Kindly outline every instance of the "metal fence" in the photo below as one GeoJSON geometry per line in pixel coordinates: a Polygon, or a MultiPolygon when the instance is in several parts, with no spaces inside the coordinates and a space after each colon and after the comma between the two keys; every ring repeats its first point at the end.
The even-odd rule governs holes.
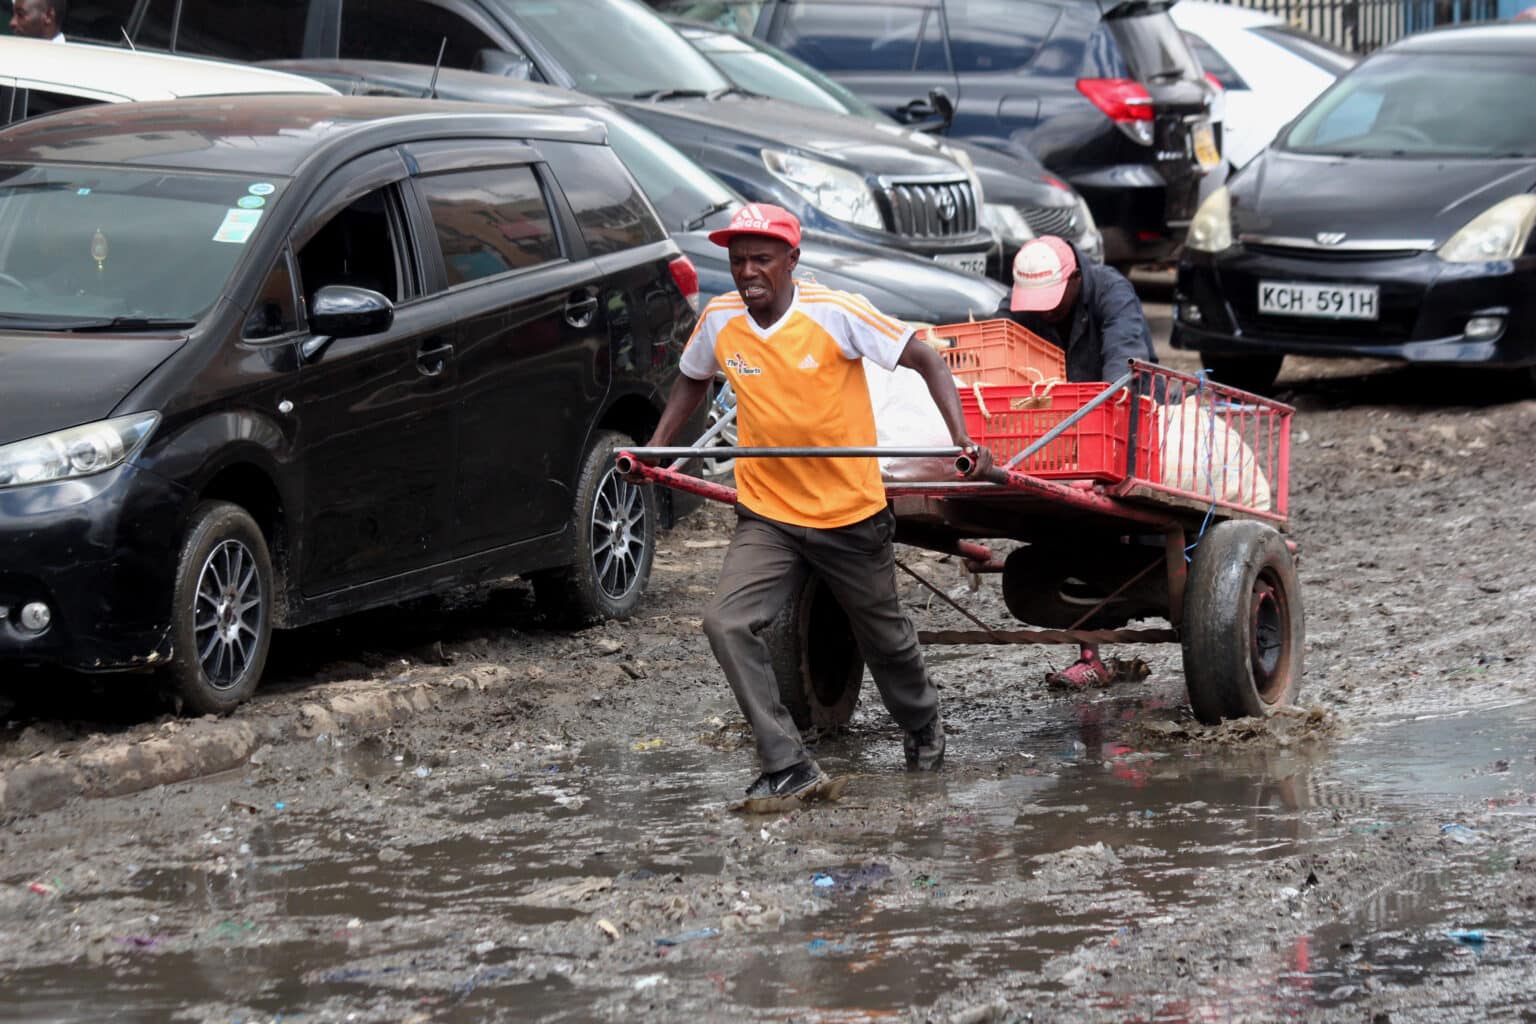
{"type": "Polygon", "coordinates": [[[1490,20],[1499,17],[1502,4],[1497,0],[1223,0],[1229,3],[1274,14],[1294,25],[1353,52],[1364,54],[1414,32],[1441,25],[1490,20]]]}

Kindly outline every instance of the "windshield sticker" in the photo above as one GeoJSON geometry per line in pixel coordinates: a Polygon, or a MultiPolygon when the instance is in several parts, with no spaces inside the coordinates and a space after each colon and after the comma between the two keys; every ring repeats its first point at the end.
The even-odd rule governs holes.
{"type": "Polygon", "coordinates": [[[263,197],[254,195],[248,195],[239,198],[237,201],[237,206],[243,209],[258,209],[264,206],[266,201],[263,197]]]}
{"type": "Polygon", "coordinates": [[[262,182],[250,184],[248,188],[249,194],[253,196],[266,196],[271,194],[275,191],[275,187],[272,183],[262,182]]]}
{"type": "Polygon", "coordinates": [[[232,208],[226,211],[225,217],[213,236],[213,241],[227,243],[244,244],[248,241],[256,226],[263,211],[232,208]]]}

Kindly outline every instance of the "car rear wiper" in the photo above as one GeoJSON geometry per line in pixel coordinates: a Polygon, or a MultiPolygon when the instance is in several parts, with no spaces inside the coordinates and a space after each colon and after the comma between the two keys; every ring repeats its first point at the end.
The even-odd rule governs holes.
{"type": "Polygon", "coordinates": [[[706,98],[709,94],[702,90],[694,89],[656,89],[633,94],[632,98],[642,100],[661,101],[680,98],[706,98]]]}
{"type": "Polygon", "coordinates": [[[739,95],[744,97],[753,98],[761,96],[762,94],[751,91],[736,85],[732,85],[709,92],[706,96],[706,98],[713,101],[728,95],[739,95]]]}
{"type": "Polygon", "coordinates": [[[713,215],[729,208],[734,204],[734,200],[726,199],[713,204],[685,223],[683,229],[685,231],[693,231],[700,227],[713,215]]]}
{"type": "Polygon", "coordinates": [[[138,316],[119,316],[117,317],[78,321],[60,328],[81,333],[161,329],[177,329],[195,326],[197,321],[180,318],[169,318],[138,316]]]}

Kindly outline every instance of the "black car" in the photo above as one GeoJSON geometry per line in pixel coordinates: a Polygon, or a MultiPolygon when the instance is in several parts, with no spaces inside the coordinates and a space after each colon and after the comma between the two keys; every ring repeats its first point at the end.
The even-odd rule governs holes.
{"type": "Polygon", "coordinates": [[[1373,54],[1322,94],[1259,156],[1201,207],[1179,266],[1173,346],[1199,351],[1216,378],[1257,391],[1271,386],[1285,354],[1369,356],[1427,364],[1473,364],[1517,368],[1536,385],[1536,129],[1536,25],[1512,24],[1440,30],[1410,37],[1373,54]]]}
{"type": "Polygon", "coordinates": [[[904,122],[925,123],[938,114],[932,90],[941,88],[955,106],[949,134],[996,148],[1022,147],[1085,196],[1104,235],[1107,260],[1118,263],[1165,258],[1175,250],[1196,207],[1204,170],[1220,165],[1219,139],[1209,117],[1213,93],[1161,0],[791,0],[651,0],[663,10],[696,20],[717,22],[768,41],[832,76],[885,112],[904,122]]]}
{"type": "MultiPolygon", "coordinates": [[[[266,62],[266,66],[311,77],[349,95],[421,96],[429,88],[442,99],[551,110],[601,120],[608,128],[608,141],[648,195],[669,232],[697,270],[700,294],[706,298],[735,290],[726,250],[708,240],[709,232],[727,225],[733,212],[747,201],[655,133],[613,107],[572,91],[481,73],[384,62],[299,60],[266,62]]],[[[911,322],[935,324],[986,318],[1008,291],[994,282],[899,252],[809,228],[803,233],[799,274],[833,288],[862,294],[886,314],[911,322]]]]}
{"type": "MultiPolygon", "coordinates": [[[[904,137],[882,132],[861,120],[829,114],[813,115],[794,105],[743,93],[639,0],[345,0],[291,0],[281,5],[244,0],[192,0],[173,4],[134,0],[100,0],[120,9],[121,23],[110,30],[111,42],[125,31],[137,44],[243,60],[307,58],[370,59],[435,66],[477,70],[558,85],[625,105],[629,112],[752,200],[776,203],[794,212],[803,224],[981,273],[995,240],[979,222],[974,181],[955,161],[904,137]]],[[[100,33],[110,19],[81,17],[83,30],[100,33]]]]}
{"type": "MultiPolygon", "coordinates": [[[[1044,169],[1037,160],[1017,147],[1004,152],[956,138],[929,141],[974,170],[983,189],[982,223],[993,230],[1002,244],[988,262],[988,275],[1011,284],[1012,262],[1021,244],[1035,237],[1048,234],[1066,238],[1094,262],[1103,262],[1103,240],[1087,204],[1065,183],[1044,169]]],[[[787,53],[763,41],[713,25],[672,18],[677,30],[726,73],[736,84],[748,90],[806,106],[860,117],[907,133],[915,140],[931,139],[916,128],[902,125],[839,83],[787,53]]],[[[935,131],[948,126],[949,116],[943,116],[931,126],[935,131]]]]}
{"type": "Polygon", "coordinates": [[[419,100],[263,96],[88,107],[13,125],[0,134],[0,663],[54,663],[91,672],[166,666],[185,704],[200,712],[226,712],[250,694],[260,677],[271,631],[511,573],[531,574],[537,600],[557,619],[628,615],[640,598],[651,569],[657,498],[613,473],[611,449],[653,429],[695,316],[696,276],[593,120],[419,100]]]}

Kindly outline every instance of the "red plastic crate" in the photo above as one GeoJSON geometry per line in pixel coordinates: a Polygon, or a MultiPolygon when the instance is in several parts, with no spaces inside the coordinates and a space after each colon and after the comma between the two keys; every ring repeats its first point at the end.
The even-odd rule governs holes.
{"type": "Polygon", "coordinates": [[[1008,319],[989,320],[935,326],[923,337],[940,342],[937,348],[954,376],[968,384],[980,383],[1002,385],[1026,384],[1065,379],[1065,361],[1062,349],[1008,319]]]}
{"type": "MultiPolygon", "coordinates": [[[[989,447],[997,463],[1004,464],[1107,388],[1107,383],[1088,382],[1047,385],[989,385],[958,389],[970,438],[989,447]]],[[[1133,402],[1129,390],[1100,405],[1030,458],[1013,467],[1018,471],[1048,479],[1088,479],[1109,483],[1119,482],[1127,476],[1128,435],[1132,405],[1141,408],[1142,429],[1138,431],[1139,467],[1148,467],[1155,453],[1155,435],[1147,402],[1133,402]]]]}

